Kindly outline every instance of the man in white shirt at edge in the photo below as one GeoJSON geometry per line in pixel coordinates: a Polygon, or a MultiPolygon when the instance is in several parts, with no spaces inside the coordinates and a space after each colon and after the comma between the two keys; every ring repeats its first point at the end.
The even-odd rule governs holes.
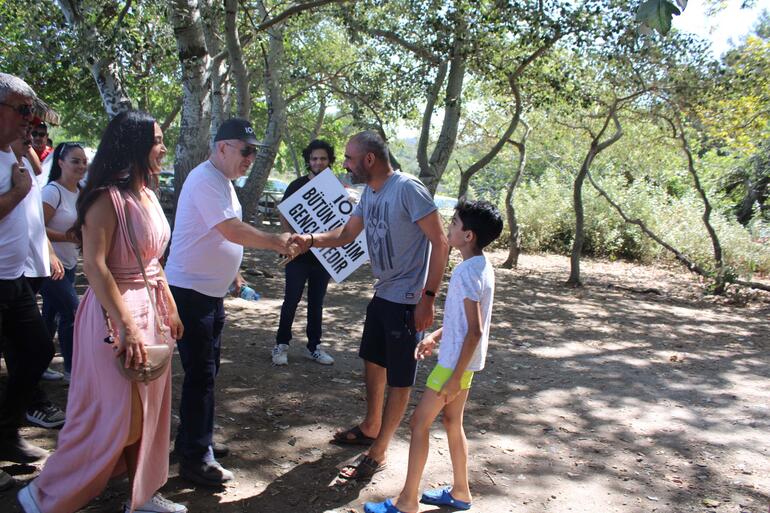
{"type": "MultiPolygon", "coordinates": [[[[42,204],[41,187],[36,177],[42,170],[37,154],[31,146],[29,137],[27,134],[24,138],[18,139],[11,144],[11,148],[21,167],[27,169],[33,178],[30,191],[18,207],[25,209],[29,234],[29,253],[25,262],[24,274],[34,295],[38,294],[45,279],[61,280],[64,274],[64,269],[47,236],[42,204]]],[[[61,427],[65,421],[65,413],[51,402],[38,382],[26,413],[27,421],[38,426],[51,429],[61,427]]],[[[61,380],[64,375],[49,368],[42,373],[41,380],[52,381],[61,380]]],[[[49,337],[54,338],[49,330],[49,337]]]]}
{"type": "Polygon", "coordinates": [[[221,125],[214,139],[210,157],[190,172],[182,187],[177,208],[169,258],[165,270],[185,331],[177,344],[185,373],[180,404],[180,422],[174,447],[180,463],[180,477],[203,486],[217,487],[233,479],[233,474],[221,466],[215,458],[225,456],[229,450],[221,444],[215,444],[212,438],[215,406],[214,391],[215,379],[219,369],[221,335],[225,319],[223,299],[234,279],[240,281],[239,269],[244,247],[267,249],[292,256],[297,253],[296,245],[289,245],[289,233],[275,234],[263,232],[242,221],[242,210],[231,181],[246,174],[255,160],[258,142],[248,121],[240,119],[229,119],[221,125]]]}
{"type": "MultiPolygon", "coordinates": [[[[54,354],[53,344],[48,334],[29,284],[23,275],[29,248],[29,235],[26,215],[22,203],[31,189],[31,171],[19,166],[9,144],[25,135],[33,115],[33,102],[36,96],[31,87],[22,80],[12,75],[0,73],[0,334],[4,339],[3,351],[8,365],[8,380],[4,396],[0,401],[0,460],[28,463],[41,459],[48,453],[20,438],[19,427],[36,385],[54,354]]],[[[3,487],[3,475],[0,473],[0,487],[3,487]]]]}

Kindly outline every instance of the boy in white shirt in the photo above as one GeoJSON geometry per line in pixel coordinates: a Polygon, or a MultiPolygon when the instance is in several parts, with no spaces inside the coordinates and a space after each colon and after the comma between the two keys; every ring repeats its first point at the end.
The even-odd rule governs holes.
{"type": "Polygon", "coordinates": [[[471,507],[467,468],[467,442],[462,424],[464,410],[474,372],[483,369],[486,356],[494,290],[494,272],[491,264],[483,253],[483,249],[500,235],[504,226],[500,213],[494,206],[486,202],[459,203],[447,232],[449,246],[459,250],[464,260],[453,270],[448,289],[442,327],[425,338],[418,346],[415,352],[416,359],[425,359],[441,341],[441,348],[437,364],[427,379],[427,387],[411,419],[411,436],[408,470],[404,487],[397,500],[365,504],[365,513],[413,513],[419,510],[418,500],[419,486],[429,450],[429,429],[437,415],[443,411],[443,421],[446,429],[454,475],[453,486],[424,492],[419,502],[465,510],[471,507]]]}

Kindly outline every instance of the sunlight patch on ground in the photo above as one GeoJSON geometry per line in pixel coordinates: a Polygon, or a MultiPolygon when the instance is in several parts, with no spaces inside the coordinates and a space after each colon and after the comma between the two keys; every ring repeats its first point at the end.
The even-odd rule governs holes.
{"type": "Polygon", "coordinates": [[[528,352],[533,355],[542,358],[554,359],[572,357],[582,355],[593,355],[600,354],[605,351],[599,348],[591,347],[582,342],[568,342],[559,347],[545,346],[531,348],[528,352]]]}

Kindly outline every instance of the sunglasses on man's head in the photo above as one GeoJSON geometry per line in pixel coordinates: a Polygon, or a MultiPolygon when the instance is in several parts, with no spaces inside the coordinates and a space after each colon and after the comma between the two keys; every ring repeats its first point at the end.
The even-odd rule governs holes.
{"type": "Polygon", "coordinates": [[[31,131],[31,136],[34,137],[44,137],[48,135],[47,132],[31,131]]]}
{"type": "Polygon", "coordinates": [[[0,105],[8,107],[14,110],[23,117],[27,117],[33,114],[32,105],[24,104],[16,106],[4,102],[0,102],[0,105]]]}
{"type": "MultiPolygon", "coordinates": [[[[245,147],[239,149],[241,156],[245,158],[251,156],[252,154],[256,154],[257,150],[257,148],[253,146],[246,145],[245,147]]],[[[225,143],[230,146],[238,149],[239,148],[235,145],[229,143],[225,143]]]]}

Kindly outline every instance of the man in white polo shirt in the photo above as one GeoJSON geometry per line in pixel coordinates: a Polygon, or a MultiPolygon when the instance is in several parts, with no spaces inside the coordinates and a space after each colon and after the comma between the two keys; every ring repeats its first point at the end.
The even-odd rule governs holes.
{"type": "Polygon", "coordinates": [[[53,356],[54,348],[38,309],[33,293],[23,274],[29,248],[29,230],[23,201],[31,189],[31,171],[20,166],[10,147],[13,141],[25,135],[33,115],[32,106],[36,94],[24,81],[12,75],[0,73],[0,338],[4,340],[3,350],[8,368],[8,378],[4,396],[0,400],[0,460],[28,463],[38,460],[48,453],[30,444],[19,436],[19,427],[38,380],[53,356]]]}
{"type": "MultiPolygon", "coordinates": [[[[64,269],[47,236],[42,203],[41,188],[36,176],[42,169],[36,153],[31,146],[29,136],[14,141],[11,145],[11,149],[22,167],[28,170],[33,179],[31,189],[19,206],[26,212],[29,237],[29,251],[24,268],[24,274],[34,295],[38,294],[44,282],[49,279],[60,280],[64,277],[64,269]]],[[[51,428],[61,427],[65,421],[65,413],[51,402],[43,389],[38,383],[26,413],[27,421],[40,427],[51,428]]],[[[52,381],[63,379],[63,374],[49,368],[44,371],[40,379],[52,381]]],[[[52,338],[51,331],[47,328],[48,335],[52,338]]]]}
{"type": "Polygon", "coordinates": [[[223,298],[238,274],[244,247],[271,249],[277,252],[294,255],[297,247],[288,245],[289,234],[272,234],[261,231],[242,221],[242,210],[231,181],[247,173],[254,161],[258,142],[248,121],[240,119],[229,119],[222,124],[215,137],[210,158],[191,171],[182,187],[177,208],[169,258],[166,267],[167,278],[185,329],[183,337],[177,343],[185,374],[180,405],[180,423],[175,443],[175,451],[180,461],[180,477],[205,486],[220,486],[233,478],[233,474],[221,466],[214,458],[226,455],[226,447],[213,443],[214,406],[214,387],[220,361],[220,341],[225,319],[223,298]]]}

